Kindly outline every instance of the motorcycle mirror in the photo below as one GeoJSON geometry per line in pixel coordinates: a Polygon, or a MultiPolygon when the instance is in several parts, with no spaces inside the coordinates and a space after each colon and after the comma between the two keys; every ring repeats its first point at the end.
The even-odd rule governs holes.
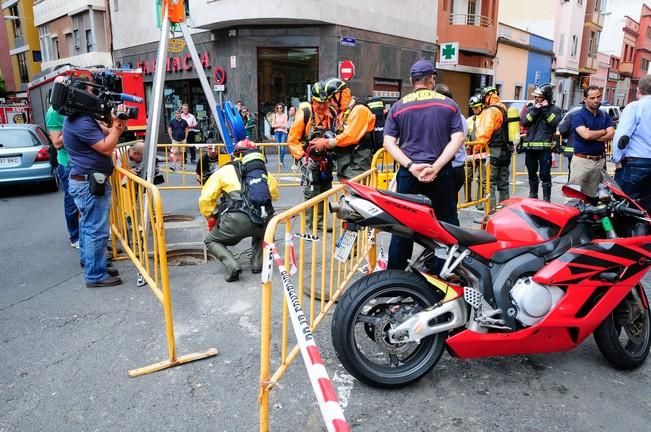
{"type": "Polygon", "coordinates": [[[590,197],[582,192],[580,186],[576,185],[569,184],[567,185],[563,185],[561,190],[564,196],[571,198],[579,199],[583,201],[590,202],[590,197]]]}

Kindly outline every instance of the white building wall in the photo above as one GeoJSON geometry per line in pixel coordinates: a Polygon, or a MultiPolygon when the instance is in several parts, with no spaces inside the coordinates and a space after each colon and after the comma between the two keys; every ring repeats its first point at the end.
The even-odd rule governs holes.
{"type": "MultiPolygon", "coordinates": [[[[240,0],[195,0],[190,3],[191,24],[196,30],[235,27],[242,24],[278,25],[285,24],[334,24],[432,43],[435,43],[438,0],[360,0],[353,2],[349,0],[248,0],[244,3],[240,0]]],[[[155,26],[156,14],[153,1],[137,0],[126,1],[119,0],[116,7],[115,0],[110,0],[113,30],[113,46],[117,50],[153,42],[160,39],[160,30],[155,26]]]]}
{"type": "Polygon", "coordinates": [[[578,1],[569,1],[560,3],[556,10],[556,18],[554,42],[554,49],[556,56],[556,73],[578,74],[579,62],[580,58],[585,12],[587,1],[582,1],[580,5],[578,1]],[[573,50],[573,41],[576,37],[576,46],[573,50]]]}

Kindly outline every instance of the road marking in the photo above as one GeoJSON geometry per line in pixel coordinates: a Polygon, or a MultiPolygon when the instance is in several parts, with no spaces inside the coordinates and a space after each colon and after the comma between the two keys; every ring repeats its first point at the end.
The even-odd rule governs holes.
{"type": "Polygon", "coordinates": [[[332,378],[332,382],[336,385],[337,391],[342,408],[346,408],[353,388],[355,379],[347,373],[342,371],[340,372],[338,371],[334,373],[332,378]]]}

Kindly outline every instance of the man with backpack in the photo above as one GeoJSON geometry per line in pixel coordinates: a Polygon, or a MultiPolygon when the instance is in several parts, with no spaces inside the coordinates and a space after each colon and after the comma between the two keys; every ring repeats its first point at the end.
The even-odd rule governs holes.
{"type": "Polygon", "coordinates": [[[374,133],[376,117],[366,105],[357,101],[352,97],[351,90],[345,82],[337,78],[330,78],[324,81],[326,96],[329,104],[337,111],[336,128],[336,137],[319,137],[310,141],[310,145],[323,152],[332,151],[336,154],[337,175],[339,179],[351,179],[365,172],[370,169],[373,149],[377,147],[374,133]]]}
{"type": "Polygon", "coordinates": [[[278,198],[278,188],[276,180],[267,172],[264,157],[253,142],[246,138],[238,143],[234,150],[232,162],[224,165],[212,174],[202,189],[198,203],[200,212],[207,219],[209,232],[205,240],[208,249],[221,261],[225,268],[225,278],[227,282],[237,281],[242,269],[237,263],[232,253],[227,247],[236,245],[245,238],[251,237],[251,270],[253,274],[261,272],[263,260],[263,239],[267,223],[273,215],[274,211],[271,201],[278,198]]]}
{"type": "Polygon", "coordinates": [[[490,154],[490,192],[490,205],[493,210],[496,204],[509,198],[509,169],[512,152],[512,145],[508,137],[507,111],[506,106],[500,101],[496,88],[488,86],[481,89],[481,95],[485,108],[479,118],[479,124],[477,130],[477,141],[488,143],[490,154]],[[496,198],[499,192],[499,199],[496,198]]]}
{"type": "MultiPolygon", "coordinates": [[[[310,141],[316,138],[334,136],[334,124],[336,113],[328,104],[323,81],[318,81],[311,86],[311,103],[302,103],[296,113],[294,121],[288,135],[287,142],[289,150],[296,161],[301,161],[301,184],[303,188],[304,199],[308,200],[332,188],[334,155],[330,152],[320,150],[310,145],[310,141]]],[[[307,209],[306,214],[306,226],[308,231],[312,231],[313,221],[313,209],[307,209]]],[[[318,228],[322,228],[323,220],[323,213],[318,211],[318,228]]]]}
{"type": "Polygon", "coordinates": [[[549,202],[551,198],[551,190],[552,186],[551,179],[552,151],[557,126],[561,120],[561,110],[552,102],[553,90],[551,84],[545,84],[536,88],[532,94],[535,99],[534,104],[527,107],[522,116],[521,121],[522,126],[527,127],[527,134],[523,141],[522,147],[525,152],[525,161],[528,173],[530,190],[529,198],[538,198],[539,179],[542,184],[543,200],[549,202]]]}

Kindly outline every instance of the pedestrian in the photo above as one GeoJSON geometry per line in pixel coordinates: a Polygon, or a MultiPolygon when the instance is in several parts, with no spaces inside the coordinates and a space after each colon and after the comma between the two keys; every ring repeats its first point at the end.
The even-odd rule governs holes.
{"type": "Polygon", "coordinates": [[[187,141],[187,137],[189,132],[189,125],[182,117],[182,110],[177,110],[175,113],[175,118],[171,119],[168,126],[168,133],[172,140],[171,155],[171,161],[173,165],[171,169],[174,170],[181,167],[181,165],[184,161],[185,149],[185,145],[187,141]],[[177,168],[177,162],[181,162],[177,168]]]}
{"type": "MultiPolygon", "coordinates": [[[[189,129],[187,141],[189,144],[188,148],[190,155],[190,163],[196,163],[196,149],[194,144],[195,140],[195,129],[198,123],[195,117],[189,110],[189,106],[186,102],[182,106],[182,111],[181,118],[187,122],[189,129]]],[[[184,153],[184,160],[186,164],[188,162],[186,156],[187,154],[184,153]]]]}
{"type": "Polygon", "coordinates": [[[254,138],[255,120],[252,113],[251,114],[247,106],[242,106],[240,113],[242,117],[245,129],[246,137],[253,141],[254,138]]]}
{"type": "Polygon", "coordinates": [[[481,97],[485,108],[479,118],[480,122],[477,129],[477,141],[488,144],[490,155],[490,205],[493,210],[498,203],[509,198],[509,167],[511,162],[512,150],[508,139],[507,118],[506,106],[502,103],[495,88],[488,86],[481,89],[481,97]],[[499,200],[497,195],[499,192],[499,200]]]}
{"type": "MultiPolygon", "coordinates": [[[[63,141],[68,152],[71,166],[69,181],[69,190],[80,212],[80,255],[87,287],[105,287],[118,285],[122,283],[116,270],[108,268],[106,255],[109,233],[109,215],[111,204],[111,187],[109,178],[113,171],[112,155],[121,135],[127,127],[127,120],[121,120],[112,112],[111,123],[106,127],[101,127],[91,114],[79,114],[66,117],[63,127],[63,141]]],[[[126,110],[122,105],[117,108],[118,113],[126,110]]],[[[89,86],[88,91],[93,93],[89,86]]]]}
{"type": "Polygon", "coordinates": [[[320,137],[310,141],[310,145],[323,152],[334,151],[336,158],[337,175],[339,179],[351,179],[362,174],[370,169],[372,156],[372,150],[374,139],[375,116],[366,105],[357,102],[352,97],[351,90],[345,82],[337,78],[331,78],[324,81],[326,96],[331,107],[335,109],[337,113],[335,126],[336,136],[331,138],[320,137]]]}
{"type": "MultiPolygon", "coordinates": [[[[489,154],[485,151],[485,147],[480,144],[476,144],[467,148],[468,155],[472,156],[472,164],[470,169],[466,170],[466,201],[482,200],[487,192],[486,188],[487,181],[486,170],[486,166],[489,154]],[[476,193],[474,197],[472,193],[473,181],[475,177],[477,181],[476,193]]],[[[468,104],[474,114],[467,119],[467,128],[466,141],[471,142],[476,142],[477,138],[477,129],[480,122],[480,116],[484,108],[481,94],[478,93],[470,97],[468,104]]],[[[484,210],[483,202],[476,205],[477,210],[484,210]]]]}
{"type": "MultiPolygon", "coordinates": [[[[236,245],[245,238],[251,237],[251,272],[256,274],[261,272],[263,261],[263,240],[267,222],[260,224],[254,222],[247,209],[246,202],[243,198],[243,187],[239,172],[240,164],[255,160],[259,162],[264,166],[264,157],[250,140],[246,139],[237,144],[234,150],[234,161],[219,168],[208,180],[202,189],[198,204],[200,212],[208,220],[209,233],[205,240],[207,247],[223,264],[225,269],[224,277],[227,282],[238,281],[242,269],[237,263],[232,253],[227,247],[236,245]]],[[[268,186],[268,192],[273,200],[278,198],[278,188],[275,178],[270,174],[266,173],[260,181],[264,180],[268,186]]]]}
{"type": "MultiPolygon", "coordinates": [[[[467,154],[465,145],[462,145],[451,162],[454,174],[455,190],[455,207],[458,207],[458,195],[465,182],[466,176],[466,158],[467,154]]],[[[453,100],[454,100],[451,89],[445,84],[441,83],[437,83],[434,88],[435,91],[453,100]]],[[[459,109],[459,114],[462,120],[462,125],[464,129],[464,138],[468,133],[466,120],[459,109]]],[[[457,213],[457,226],[458,224],[458,211],[457,213]]]]}
{"type": "Polygon", "coordinates": [[[272,127],[275,141],[278,145],[279,155],[279,164],[284,167],[284,161],[286,149],[284,144],[287,140],[287,115],[285,111],[283,103],[278,103],[272,116],[272,127]]]}
{"type": "Polygon", "coordinates": [[[569,183],[580,186],[582,192],[589,196],[593,197],[597,195],[599,183],[602,181],[605,168],[605,144],[613,138],[615,132],[609,115],[599,109],[602,95],[599,87],[592,85],[584,89],[584,106],[572,116],[572,133],[574,137],[574,154],[571,164],[571,174],[569,183]]]}
{"type": "Polygon", "coordinates": [[[214,172],[218,169],[219,165],[219,154],[217,145],[212,144],[207,147],[206,146],[206,150],[197,164],[196,169],[196,173],[195,177],[198,182],[203,185],[214,172]]]}
{"type": "Polygon", "coordinates": [[[632,198],[637,199],[646,210],[651,213],[651,75],[646,75],[638,81],[637,94],[638,100],[628,104],[622,114],[613,141],[613,162],[621,166],[617,171],[616,179],[624,192],[632,198]]]}
{"type": "Polygon", "coordinates": [[[525,163],[527,168],[529,181],[529,198],[538,198],[539,179],[542,184],[543,201],[550,202],[552,185],[551,180],[552,152],[557,127],[561,120],[561,109],[552,103],[553,89],[550,84],[545,84],[536,88],[532,94],[535,102],[524,111],[520,121],[521,125],[527,128],[527,133],[522,143],[522,147],[525,153],[525,163]]]}
{"type": "MultiPolygon", "coordinates": [[[[71,247],[79,249],[79,213],[73,197],[69,191],[69,178],[71,167],[69,161],[69,155],[63,141],[63,126],[65,117],[56,112],[51,105],[46,112],[46,127],[53,145],[57,150],[57,174],[60,180],[64,195],[64,214],[71,247]]],[[[63,82],[63,77],[58,77],[57,82],[63,82]]]]}
{"type": "MultiPolygon", "coordinates": [[[[288,145],[290,153],[301,169],[301,183],[304,199],[308,200],[332,188],[334,156],[326,151],[320,150],[310,144],[315,138],[328,137],[334,137],[334,124],[336,116],[336,112],[328,103],[323,80],[312,84],[311,91],[311,102],[300,104],[293,124],[289,131],[288,140],[288,145]]],[[[308,208],[306,212],[306,227],[310,232],[313,227],[313,220],[314,208],[308,208]]],[[[323,213],[321,207],[317,211],[317,229],[322,229],[323,221],[323,213]]]]}
{"type": "MultiPolygon", "coordinates": [[[[435,69],[431,61],[419,60],[410,67],[410,79],[414,90],[393,105],[390,110],[385,124],[384,135],[384,146],[400,167],[396,174],[397,184],[397,192],[407,194],[423,194],[431,200],[436,217],[441,223],[458,224],[457,217],[454,178],[451,162],[464,142],[463,127],[458,105],[452,100],[434,91],[435,79],[435,69]]],[[[389,250],[388,269],[405,269],[413,251],[413,240],[392,234],[389,250]]],[[[428,267],[434,264],[430,258],[427,263],[428,267]]]]}

